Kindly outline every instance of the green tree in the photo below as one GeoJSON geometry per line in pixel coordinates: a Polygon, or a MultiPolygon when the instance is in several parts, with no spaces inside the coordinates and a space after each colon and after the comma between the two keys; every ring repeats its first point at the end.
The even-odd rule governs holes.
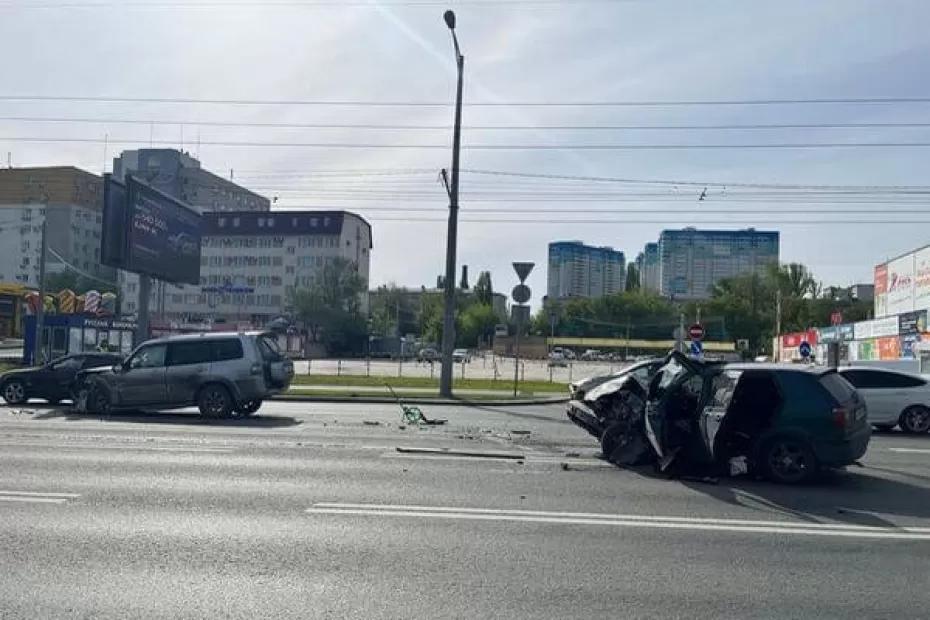
{"type": "Polygon", "coordinates": [[[322,266],[310,287],[292,290],[289,302],[297,318],[307,329],[312,341],[321,342],[333,353],[357,352],[361,350],[366,329],[360,310],[360,297],[364,289],[364,283],[357,271],[355,263],[343,258],[336,258],[322,266]]]}
{"type": "Polygon", "coordinates": [[[87,277],[70,270],[66,270],[60,272],[47,274],[45,280],[45,288],[50,293],[55,293],[65,289],[69,289],[80,295],[85,293],[90,290],[96,290],[101,293],[106,292],[118,293],[116,282],[110,283],[87,277]]]}
{"type": "Polygon", "coordinates": [[[492,335],[499,320],[491,305],[475,303],[470,305],[459,313],[457,322],[456,341],[457,345],[464,347],[477,347],[482,341],[487,342],[492,335]]]}
{"type": "Polygon", "coordinates": [[[489,271],[482,271],[479,274],[473,290],[476,301],[481,304],[488,305],[493,305],[493,289],[491,279],[491,275],[489,271]]]}
{"type": "Polygon", "coordinates": [[[630,262],[627,267],[625,289],[626,292],[637,291],[640,289],[640,276],[638,268],[635,262],[630,262]]]}

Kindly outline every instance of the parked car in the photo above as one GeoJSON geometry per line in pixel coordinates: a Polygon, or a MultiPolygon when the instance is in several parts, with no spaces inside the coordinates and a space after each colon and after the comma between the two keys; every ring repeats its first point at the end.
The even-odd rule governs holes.
{"type": "Polygon", "coordinates": [[[294,375],[293,363],[282,354],[272,334],[256,332],[252,333],[204,334],[167,337],[148,341],[142,344],[125,360],[111,368],[82,371],[76,379],[76,408],[97,413],[105,413],[115,409],[146,407],[157,409],[177,408],[196,405],[204,416],[223,417],[254,414],[259,409],[264,399],[287,389],[294,375]]]}
{"type": "Polygon", "coordinates": [[[425,362],[433,362],[438,361],[442,358],[440,354],[435,348],[427,347],[422,349],[418,352],[417,357],[418,361],[425,362]]]}
{"type": "Polygon", "coordinates": [[[466,363],[470,361],[470,355],[467,349],[454,349],[452,357],[455,363],[466,363]]]}
{"type": "Polygon", "coordinates": [[[581,400],[570,401],[568,417],[600,440],[605,457],[620,466],[654,462],[660,470],[687,473],[739,471],[741,462],[748,471],[782,483],[799,483],[809,478],[820,468],[842,467],[858,460],[867,449],[871,434],[864,400],[836,370],[793,365],[701,363],[676,352],[670,355],[646,388],[630,374],[614,382],[610,389],[593,389],[581,400]]]}
{"type": "MultiPolygon", "coordinates": [[[[644,361],[638,362],[613,373],[584,378],[573,382],[569,384],[569,394],[572,399],[581,399],[593,389],[597,387],[630,374],[642,383],[644,387],[648,385],[650,379],[665,363],[663,359],[651,359],[644,361]]],[[[611,386],[607,386],[608,391],[611,386]]]]}
{"type": "Polygon", "coordinates": [[[100,367],[108,367],[120,361],[120,356],[106,353],[83,353],[65,356],[38,367],[8,371],[0,377],[0,393],[6,402],[13,405],[25,403],[29,398],[40,398],[56,405],[60,400],[71,399],[73,383],[78,372],[82,370],[100,367]]]}
{"type": "Polygon", "coordinates": [[[581,359],[585,361],[593,361],[601,359],[601,352],[597,350],[593,349],[588,349],[581,354],[581,359]]]}
{"type": "Polygon", "coordinates": [[[883,430],[890,430],[897,425],[906,433],[915,434],[924,434],[930,431],[930,382],[919,376],[891,370],[854,366],[839,368],[839,373],[856,388],[865,400],[868,413],[868,421],[877,428],[883,430]]]}
{"type": "Polygon", "coordinates": [[[567,359],[563,351],[559,349],[553,349],[548,356],[548,365],[552,367],[567,367],[568,363],[567,359]]]}

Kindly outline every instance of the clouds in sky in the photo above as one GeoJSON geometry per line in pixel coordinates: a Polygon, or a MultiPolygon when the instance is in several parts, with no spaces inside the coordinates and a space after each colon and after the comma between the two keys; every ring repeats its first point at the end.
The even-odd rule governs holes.
{"type": "MultiPolygon", "coordinates": [[[[927,96],[929,4],[921,0],[800,0],[776,2],[658,0],[489,5],[453,2],[466,64],[466,102],[754,99],[927,96]]],[[[266,3],[131,7],[117,3],[90,8],[29,8],[59,4],[61,0],[0,3],[0,47],[4,60],[4,94],[20,94],[287,100],[452,101],[455,65],[441,5],[411,6],[406,4],[298,6],[266,3]]],[[[217,127],[198,124],[206,121],[449,125],[451,107],[271,106],[0,101],[0,117],[29,116],[170,120],[179,124],[47,123],[0,120],[0,148],[18,165],[74,164],[99,173],[105,162],[103,143],[18,143],[9,137],[90,138],[136,141],[134,145],[108,145],[108,159],[120,148],[147,145],[150,139],[182,143],[218,174],[235,168],[237,181],[279,198],[280,207],[346,208],[370,217],[374,226],[373,283],[430,284],[443,269],[445,223],[382,221],[386,217],[444,217],[447,200],[436,178],[450,158],[446,149],[330,149],[210,146],[209,141],[451,144],[450,130],[386,130],[217,127]],[[345,176],[318,180],[308,174],[323,170],[405,168],[431,171],[402,177],[345,176]],[[422,212],[385,211],[402,206],[433,210],[422,212]],[[265,173],[296,170],[291,176],[265,173]]],[[[928,149],[880,149],[779,150],[747,149],[626,151],[466,150],[463,168],[704,181],[833,184],[924,184],[928,149]]],[[[546,243],[561,238],[617,247],[632,257],[663,228],[702,224],[707,219],[695,210],[680,216],[662,215],[663,203],[489,202],[502,192],[570,191],[569,187],[464,174],[462,218],[481,217],[475,208],[564,208],[564,214],[541,213],[532,219],[552,222],[582,208],[616,208],[614,224],[462,224],[458,259],[473,272],[491,268],[499,290],[516,282],[508,264],[515,259],[539,263],[529,282],[537,300],[544,294],[546,243]],[[625,224],[622,209],[653,208],[660,223],[625,224]]],[[[853,122],[930,122],[930,104],[863,105],[640,107],[467,107],[465,125],[666,125],[853,122]]],[[[930,128],[624,131],[558,130],[512,131],[466,130],[463,144],[738,144],[768,142],[930,142],[930,128]]],[[[869,280],[873,263],[930,241],[930,226],[773,225],[761,222],[758,227],[782,229],[782,259],[804,261],[830,284],[869,280]]],[[[763,214],[770,221],[778,216],[776,204],[763,214]]]]}

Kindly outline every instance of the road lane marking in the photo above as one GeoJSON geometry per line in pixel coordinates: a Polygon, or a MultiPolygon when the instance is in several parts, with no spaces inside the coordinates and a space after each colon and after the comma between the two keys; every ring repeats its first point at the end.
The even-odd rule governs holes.
{"type": "Polygon", "coordinates": [[[635,515],[487,509],[481,508],[461,508],[437,506],[413,506],[370,504],[318,503],[304,512],[308,514],[472,520],[554,524],[587,525],[712,531],[857,538],[874,538],[908,540],[930,540],[930,527],[884,527],[836,524],[793,522],[635,515]]]}
{"type": "Polygon", "coordinates": [[[80,497],[80,494],[68,493],[56,493],[52,492],[48,493],[40,492],[20,491],[4,490],[0,490],[0,495],[9,496],[40,497],[48,497],[57,498],[72,499],[80,497]]]}
{"type": "Polygon", "coordinates": [[[930,449],[905,448],[888,448],[889,451],[897,452],[902,453],[911,453],[930,454],[930,449]]]}
{"type": "Polygon", "coordinates": [[[19,491],[11,490],[0,490],[0,502],[17,502],[40,503],[62,504],[74,499],[80,497],[80,494],[70,493],[48,492],[19,491]]]}
{"type": "Polygon", "coordinates": [[[4,496],[0,495],[0,502],[17,502],[40,503],[45,503],[62,504],[67,502],[67,499],[61,498],[47,498],[33,497],[11,496],[4,496]]]}
{"type": "Polygon", "coordinates": [[[55,444],[36,442],[0,442],[0,446],[9,447],[23,447],[57,449],[111,450],[147,451],[209,453],[230,453],[236,450],[232,448],[221,448],[170,446],[124,445],[73,444],[65,443],[55,444]]]}

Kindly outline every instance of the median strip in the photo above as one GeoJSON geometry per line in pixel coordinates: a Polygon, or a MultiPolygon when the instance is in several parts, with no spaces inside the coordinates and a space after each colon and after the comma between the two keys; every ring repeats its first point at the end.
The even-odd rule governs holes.
{"type": "Polygon", "coordinates": [[[572,512],[558,512],[438,506],[336,503],[317,503],[306,510],[307,514],[327,515],[470,520],[474,521],[627,527],[783,535],[788,536],[820,536],[850,538],[873,538],[907,540],[930,540],[930,527],[886,527],[839,524],[663,516],[572,512]]]}

